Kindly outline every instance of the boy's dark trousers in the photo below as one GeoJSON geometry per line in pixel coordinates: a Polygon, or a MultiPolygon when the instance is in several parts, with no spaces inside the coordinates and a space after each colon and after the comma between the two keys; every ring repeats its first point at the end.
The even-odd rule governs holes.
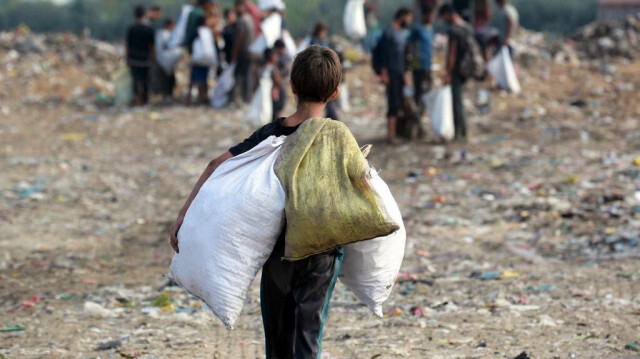
{"type": "Polygon", "coordinates": [[[134,96],[140,95],[142,103],[148,103],[149,83],[149,67],[143,66],[138,66],[130,65],[130,71],[132,79],[133,93],[134,96]]]}
{"type": "Polygon", "coordinates": [[[465,79],[458,74],[454,71],[451,78],[452,99],[453,103],[453,109],[455,132],[455,139],[462,139],[466,138],[467,134],[466,127],[466,122],[464,110],[463,92],[465,79]]]}
{"type": "Polygon", "coordinates": [[[423,69],[414,69],[413,72],[414,95],[414,100],[419,110],[419,114],[423,116],[425,109],[425,105],[422,99],[423,95],[430,91],[432,79],[431,76],[431,71],[423,69]]]}
{"type": "Polygon", "coordinates": [[[270,257],[263,267],[261,285],[261,305],[265,334],[267,359],[304,359],[320,357],[323,326],[328,315],[329,303],[342,264],[343,252],[341,248],[296,261],[281,260],[284,255],[284,232],[280,237],[270,257]]]}

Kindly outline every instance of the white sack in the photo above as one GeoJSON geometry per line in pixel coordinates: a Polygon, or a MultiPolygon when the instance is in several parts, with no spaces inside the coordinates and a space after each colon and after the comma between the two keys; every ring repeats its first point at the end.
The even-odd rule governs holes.
{"type": "Polygon", "coordinates": [[[225,161],[204,184],[190,206],[178,234],[179,253],[174,254],[168,276],[193,295],[203,300],[230,330],[241,311],[251,284],[259,270],[270,256],[277,239],[283,228],[284,218],[285,193],[274,171],[273,166],[286,136],[271,136],[249,151],[225,161]]]}
{"type": "Polygon", "coordinates": [[[246,113],[245,118],[246,122],[251,126],[257,128],[267,124],[272,121],[273,111],[272,95],[273,83],[271,76],[271,71],[264,71],[260,79],[258,88],[256,90],[249,106],[248,112],[246,113]]]}
{"type": "Polygon", "coordinates": [[[360,40],[366,36],[366,26],[364,10],[364,0],[348,0],[344,10],[343,20],[344,28],[346,36],[354,40],[360,40]]]}
{"type": "Polygon", "coordinates": [[[306,36],[299,45],[297,49],[297,53],[299,53],[303,51],[310,46],[312,38],[310,37],[312,36],[306,36]]]}
{"type": "Polygon", "coordinates": [[[520,93],[521,87],[516,74],[515,69],[508,50],[507,46],[503,46],[497,54],[488,62],[487,67],[488,72],[491,74],[501,88],[516,94],[520,93]]]}
{"type": "Polygon", "coordinates": [[[339,105],[341,109],[345,112],[349,113],[351,109],[350,102],[350,97],[348,85],[346,82],[342,82],[339,86],[340,90],[339,97],[339,105]]]}
{"type": "Polygon", "coordinates": [[[258,6],[261,11],[265,11],[273,9],[281,10],[285,10],[286,6],[282,0],[259,0],[258,2],[258,6]]]}
{"type": "Polygon", "coordinates": [[[114,88],[115,95],[114,102],[115,106],[128,106],[133,98],[133,81],[128,66],[123,65],[114,73],[112,77],[112,81],[114,88]]]}
{"type": "Polygon", "coordinates": [[[168,43],[170,36],[168,30],[162,30],[157,33],[155,41],[156,57],[158,64],[167,75],[173,74],[178,61],[182,58],[183,54],[183,48],[177,47],[172,48],[168,47],[168,43]]]}
{"type": "Polygon", "coordinates": [[[198,28],[198,36],[194,42],[191,58],[192,63],[199,66],[213,67],[217,67],[218,64],[217,51],[214,45],[214,40],[212,32],[210,28],[202,26],[203,27],[198,28]]]}
{"type": "Polygon", "coordinates": [[[344,284],[372,311],[379,317],[383,317],[382,303],[387,300],[391,293],[403,260],[406,238],[406,233],[401,213],[388,187],[375,170],[371,168],[369,181],[376,200],[382,212],[387,215],[400,226],[399,230],[387,236],[354,243],[344,246],[344,258],[339,277],[340,281],[344,284]]]}
{"type": "Polygon", "coordinates": [[[287,52],[288,56],[292,59],[294,58],[297,53],[297,48],[295,42],[293,38],[288,30],[283,30],[282,33],[282,39],[285,45],[287,52]]]}
{"type": "Polygon", "coordinates": [[[448,141],[454,138],[455,132],[453,116],[453,104],[451,86],[447,85],[439,88],[435,89],[424,95],[423,100],[426,104],[434,133],[438,136],[448,141]]]}
{"type": "Polygon", "coordinates": [[[260,26],[261,32],[260,36],[257,37],[250,46],[249,51],[254,55],[259,56],[263,56],[265,49],[273,47],[276,41],[282,37],[282,18],[280,14],[274,13],[263,20],[260,26]]]}
{"type": "Polygon", "coordinates": [[[188,19],[193,7],[189,5],[184,5],[181,12],[180,16],[172,33],[169,40],[169,48],[174,48],[179,47],[183,44],[186,34],[186,30],[188,19]]]}
{"type": "Polygon", "coordinates": [[[235,72],[236,64],[234,63],[227,68],[219,77],[211,97],[211,105],[215,108],[220,108],[225,106],[229,102],[230,94],[233,89],[235,85],[235,72]]]}

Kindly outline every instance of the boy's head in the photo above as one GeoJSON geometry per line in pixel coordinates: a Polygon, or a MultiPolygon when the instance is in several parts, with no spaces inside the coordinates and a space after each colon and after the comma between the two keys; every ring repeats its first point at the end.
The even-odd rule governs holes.
{"type": "Polygon", "coordinates": [[[277,53],[271,48],[267,48],[264,52],[263,54],[264,62],[269,64],[273,64],[277,63],[278,57],[277,53]]]}
{"type": "Polygon", "coordinates": [[[395,22],[402,28],[406,28],[412,23],[413,19],[413,15],[410,9],[406,7],[400,7],[396,12],[394,18],[394,22],[395,22]]]}
{"type": "Polygon", "coordinates": [[[236,14],[234,10],[228,8],[224,10],[224,17],[225,21],[229,24],[231,24],[235,23],[236,19],[236,14]]]}
{"type": "Polygon", "coordinates": [[[335,51],[325,47],[312,45],[297,55],[294,61],[291,73],[291,83],[294,94],[296,94],[300,103],[304,102],[327,103],[335,98],[342,74],[342,67],[338,56],[335,51]]]}
{"type": "Polygon", "coordinates": [[[247,10],[247,8],[245,0],[236,0],[234,4],[234,8],[237,15],[238,16],[240,16],[244,14],[247,10]]]}
{"type": "Polygon", "coordinates": [[[507,3],[507,0],[496,0],[496,3],[498,7],[503,8],[504,8],[507,3]]]}
{"type": "Polygon", "coordinates": [[[140,5],[139,5],[134,8],[134,15],[136,20],[140,20],[144,18],[146,14],[144,6],[140,5]]]}
{"type": "Polygon", "coordinates": [[[316,23],[312,32],[312,36],[313,36],[318,39],[323,39],[327,37],[329,28],[327,24],[323,21],[321,20],[316,23]]]}
{"type": "Polygon", "coordinates": [[[425,5],[421,7],[421,20],[424,25],[429,24],[433,22],[434,12],[434,8],[433,6],[429,4],[425,4],[425,5]]]}
{"type": "Polygon", "coordinates": [[[175,24],[174,20],[170,18],[166,18],[163,25],[164,29],[171,31],[174,29],[175,25],[175,24]]]}
{"type": "Polygon", "coordinates": [[[452,24],[454,20],[455,11],[451,4],[444,4],[446,5],[442,5],[439,11],[439,17],[440,17],[448,24],[452,24]]]}
{"type": "Polygon", "coordinates": [[[147,17],[151,20],[155,21],[156,20],[160,20],[163,16],[163,9],[158,5],[152,5],[149,10],[147,14],[147,17]]]}
{"type": "Polygon", "coordinates": [[[278,39],[274,44],[274,50],[277,54],[281,56],[286,55],[286,47],[284,42],[282,39],[278,39]]]}

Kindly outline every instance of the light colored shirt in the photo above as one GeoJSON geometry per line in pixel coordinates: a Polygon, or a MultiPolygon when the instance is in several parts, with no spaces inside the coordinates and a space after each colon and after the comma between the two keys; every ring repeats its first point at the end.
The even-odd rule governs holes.
{"type": "Polygon", "coordinates": [[[519,15],[515,7],[510,4],[506,4],[504,8],[497,11],[496,16],[497,17],[496,26],[499,32],[500,40],[504,41],[508,31],[509,27],[509,19],[510,19],[513,27],[512,30],[512,36],[514,31],[518,28],[519,24],[519,15]]]}

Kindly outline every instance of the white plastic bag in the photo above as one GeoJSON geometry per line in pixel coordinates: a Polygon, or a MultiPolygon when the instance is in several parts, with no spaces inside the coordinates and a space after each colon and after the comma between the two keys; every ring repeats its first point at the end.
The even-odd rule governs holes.
{"type": "Polygon", "coordinates": [[[510,56],[509,51],[507,46],[502,46],[498,54],[497,54],[488,62],[487,67],[488,72],[491,74],[501,88],[516,94],[520,93],[521,87],[517,77],[513,63],[510,56]]]}
{"type": "Polygon", "coordinates": [[[345,33],[346,36],[354,40],[360,40],[366,36],[366,26],[364,10],[364,0],[348,0],[344,10],[343,21],[345,33]]]}
{"type": "Polygon", "coordinates": [[[193,7],[189,5],[184,5],[179,18],[174,29],[171,34],[169,41],[169,48],[175,48],[180,46],[183,44],[186,34],[186,30],[188,19],[193,7]]]}
{"type": "Polygon", "coordinates": [[[371,169],[369,182],[377,202],[384,215],[387,215],[400,226],[399,230],[387,236],[351,244],[344,246],[344,258],[339,277],[340,281],[344,284],[373,312],[379,317],[383,317],[382,303],[387,300],[391,293],[403,260],[406,238],[406,233],[401,213],[387,185],[379,176],[375,169],[371,169]]]}
{"type": "Polygon", "coordinates": [[[215,108],[220,108],[225,106],[229,101],[230,94],[233,89],[235,85],[235,72],[236,64],[234,63],[227,68],[219,77],[211,97],[211,105],[215,108]]]}
{"type": "Polygon", "coordinates": [[[310,37],[312,36],[306,36],[299,45],[297,49],[297,53],[299,53],[303,51],[310,46],[312,38],[310,37]]]}
{"type": "Polygon", "coordinates": [[[178,61],[182,58],[183,54],[183,48],[177,47],[172,48],[168,47],[168,43],[170,35],[168,30],[162,30],[157,33],[155,41],[156,56],[158,64],[167,75],[173,74],[178,61]]]}
{"type": "Polygon", "coordinates": [[[286,136],[271,136],[252,149],[224,162],[204,184],[190,206],[178,234],[179,253],[174,254],[168,276],[190,293],[204,301],[228,328],[232,328],[244,305],[249,288],[257,273],[269,257],[284,224],[285,193],[274,171],[273,166],[286,136]]]}
{"type": "Polygon", "coordinates": [[[128,106],[132,100],[134,95],[133,92],[133,80],[130,73],[130,69],[126,66],[122,65],[113,75],[112,78],[112,82],[114,86],[115,97],[114,102],[115,106],[119,107],[124,106],[128,106]]]}
{"type": "Polygon", "coordinates": [[[439,88],[435,89],[424,95],[423,100],[426,104],[434,133],[438,136],[448,141],[454,138],[455,132],[453,114],[453,104],[451,87],[450,85],[446,85],[439,88]]]}
{"type": "Polygon", "coordinates": [[[267,48],[272,48],[276,41],[282,37],[282,19],[281,15],[274,13],[263,20],[260,26],[261,31],[261,35],[256,38],[250,46],[249,50],[253,55],[262,56],[267,48]]]}
{"type": "Polygon", "coordinates": [[[295,42],[293,38],[288,30],[283,30],[282,33],[282,39],[284,43],[287,50],[287,55],[292,59],[294,58],[297,53],[297,48],[295,42]]]}
{"type": "Polygon", "coordinates": [[[342,110],[346,113],[350,112],[351,108],[350,101],[350,97],[348,85],[346,82],[342,82],[339,86],[340,90],[339,97],[339,105],[342,110]]]}
{"type": "Polygon", "coordinates": [[[192,63],[196,65],[210,67],[216,67],[218,63],[217,55],[217,51],[214,45],[214,40],[212,32],[208,27],[203,26],[198,29],[198,38],[194,41],[191,59],[192,63]]]}
{"type": "Polygon", "coordinates": [[[245,119],[249,125],[256,128],[264,125],[272,121],[273,111],[272,95],[273,83],[271,76],[271,71],[265,70],[260,79],[258,88],[256,90],[249,106],[247,114],[245,115],[245,119]]]}

